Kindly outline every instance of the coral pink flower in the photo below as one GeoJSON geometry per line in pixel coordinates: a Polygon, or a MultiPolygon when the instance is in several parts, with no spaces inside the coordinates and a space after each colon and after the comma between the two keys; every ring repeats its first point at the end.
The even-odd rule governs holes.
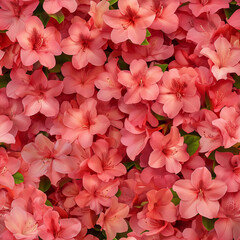
{"type": "Polygon", "coordinates": [[[191,218],[198,214],[198,213],[203,216],[211,219],[217,216],[219,209],[219,204],[218,200],[223,197],[227,190],[227,187],[225,183],[219,180],[212,180],[211,174],[206,167],[198,168],[191,173],[191,180],[187,179],[182,180],[178,180],[173,186],[173,190],[177,192],[178,195],[181,200],[179,210],[181,217],[186,218],[191,218]]]}
{"type": "Polygon", "coordinates": [[[184,138],[180,136],[180,134],[177,127],[172,126],[169,134],[165,136],[160,132],[155,132],[151,135],[150,144],[154,151],[150,154],[149,159],[149,166],[153,168],[160,168],[164,166],[166,166],[166,170],[171,173],[176,173],[180,172],[182,167],[180,163],[186,162],[189,158],[189,156],[186,150],[187,150],[187,146],[184,142],[184,138]]]}
{"type": "Polygon", "coordinates": [[[176,209],[175,205],[171,202],[173,196],[170,190],[169,189],[165,189],[163,188],[158,191],[156,190],[150,190],[147,194],[148,203],[147,207],[148,211],[146,215],[147,217],[158,220],[163,220],[168,222],[172,222],[176,221],[177,218],[176,209]]]}
{"type": "Polygon", "coordinates": [[[121,84],[118,83],[118,79],[117,76],[120,71],[119,67],[117,65],[118,59],[111,59],[105,66],[106,71],[103,72],[99,74],[98,75],[95,80],[95,85],[99,90],[97,94],[97,98],[102,101],[108,101],[112,99],[112,98],[119,99],[121,96],[121,92],[122,88],[121,84]]]}
{"type": "Polygon", "coordinates": [[[158,102],[163,104],[163,111],[167,114],[169,118],[173,118],[179,113],[181,109],[185,112],[190,113],[197,112],[200,108],[200,98],[197,92],[197,89],[195,85],[195,81],[198,76],[197,72],[192,68],[185,68],[185,67],[178,70],[176,69],[172,69],[168,72],[164,72],[162,79],[162,84],[159,85],[160,95],[159,93],[158,102]]]}
{"type": "Polygon", "coordinates": [[[212,124],[218,128],[219,128],[223,138],[223,146],[226,148],[228,148],[240,141],[240,116],[239,114],[234,107],[225,107],[221,110],[220,114],[220,118],[213,121],[212,120],[212,124]]]}
{"type": "Polygon", "coordinates": [[[56,61],[53,55],[60,55],[62,51],[61,52],[60,44],[61,36],[59,32],[53,27],[48,27],[45,29],[40,19],[34,16],[29,18],[25,25],[25,31],[23,31],[16,37],[21,47],[21,52],[20,54],[22,62],[25,66],[30,66],[38,61],[44,66],[51,68],[55,67],[56,61]]]}
{"type": "Polygon", "coordinates": [[[42,134],[38,134],[36,138],[34,143],[30,143],[24,146],[21,153],[23,159],[30,164],[29,171],[29,175],[33,177],[39,177],[45,175],[49,177],[53,185],[56,185],[59,180],[65,175],[63,174],[71,173],[76,167],[76,159],[68,155],[72,152],[72,148],[70,143],[63,139],[57,140],[55,144],[42,134]]]}
{"type": "Polygon", "coordinates": [[[230,25],[238,30],[240,30],[240,11],[239,9],[235,11],[228,20],[227,20],[230,25]]]}
{"type": "Polygon", "coordinates": [[[125,232],[128,230],[128,226],[124,218],[126,218],[129,212],[129,208],[126,204],[120,203],[118,203],[118,200],[115,196],[113,199],[112,197],[112,202],[111,207],[107,209],[105,213],[101,213],[97,222],[106,232],[107,238],[107,240],[113,240],[117,233],[125,232]]]}
{"type": "Polygon", "coordinates": [[[141,44],[144,40],[146,36],[146,30],[152,23],[155,17],[155,13],[152,11],[147,9],[140,6],[138,0],[119,0],[118,3],[119,10],[111,10],[104,13],[103,18],[106,24],[113,28],[111,35],[111,39],[114,43],[118,43],[123,42],[129,39],[135,44],[141,44]]]}
{"type": "Polygon", "coordinates": [[[239,227],[240,223],[240,192],[236,193],[229,193],[224,196],[221,200],[221,204],[219,213],[218,218],[219,218],[215,223],[214,227],[217,233],[218,239],[230,240],[235,239],[239,239],[240,237],[240,231],[239,227]]]}
{"type": "Polygon", "coordinates": [[[175,13],[180,4],[179,0],[152,0],[148,1],[140,0],[140,6],[149,9],[154,12],[156,16],[153,22],[150,26],[151,29],[160,30],[166,33],[167,34],[171,33],[177,30],[179,24],[179,20],[176,14],[175,13]]]}
{"type": "Polygon", "coordinates": [[[117,176],[121,176],[125,174],[126,174],[126,170],[125,166],[121,163],[122,159],[122,157],[118,151],[117,149],[111,148],[109,146],[108,142],[102,139],[100,139],[93,143],[92,147],[94,154],[88,161],[88,164],[89,168],[96,172],[99,179],[105,182],[107,182],[111,179],[113,179],[117,176]]]}
{"type": "Polygon", "coordinates": [[[45,11],[49,14],[53,14],[58,12],[59,11],[63,8],[64,8],[68,9],[71,13],[75,11],[77,8],[78,4],[77,4],[76,0],[45,0],[43,3],[43,7],[45,11]]]}
{"type": "Polygon", "coordinates": [[[95,211],[96,214],[100,214],[103,209],[103,206],[108,207],[110,207],[112,197],[114,197],[118,190],[119,181],[118,180],[110,181],[106,183],[100,181],[98,177],[95,175],[91,175],[87,173],[85,173],[83,177],[83,184],[84,190],[80,191],[78,195],[74,198],[78,206],[82,208],[89,206],[91,210],[95,211]]]}
{"type": "Polygon", "coordinates": [[[43,218],[43,222],[44,224],[39,227],[39,233],[38,233],[41,238],[45,240],[71,240],[75,237],[77,236],[81,229],[81,224],[79,220],[75,218],[72,218],[60,219],[59,213],[55,211],[50,210],[45,213],[45,214],[43,218]]]}
{"type": "Polygon", "coordinates": [[[215,155],[216,161],[221,165],[219,165],[214,168],[214,172],[216,173],[216,179],[219,179],[223,181],[227,184],[228,189],[226,190],[229,192],[236,192],[240,190],[240,156],[238,155],[233,155],[232,153],[228,152],[216,152],[215,155]]]}
{"type": "Polygon", "coordinates": [[[67,63],[64,63],[61,69],[61,71],[64,77],[63,81],[64,87],[63,92],[67,94],[77,93],[81,95],[86,98],[92,97],[94,95],[95,89],[94,81],[99,75],[103,70],[102,67],[96,67],[89,65],[86,67],[82,69],[78,70],[75,69],[70,62],[65,62],[67,63]]]}
{"type": "Polygon", "coordinates": [[[68,109],[68,111],[64,113],[63,124],[68,128],[63,130],[62,136],[63,138],[73,142],[73,141],[77,140],[83,148],[91,147],[93,140],[93,136],[96,134],[105,134],[105,133],[110,125],[109,119],[103,115],[98,115],[96,107],[97,102],[94,98],[89,98],[81,104],[79,109],[68,109]]]}
{"type": "Polygon", "coordinates": [[[32,240],[36,239],[36,238],[38,234],[38,227],[37,223],[32,215],[21,208],[19,207],[14,207],[8,215],[5,215],[5,219],[4,221],[7,228],[13,235],[16,239],[21,239],[32,240]]]}
{"type": "Polygon", "coordinates": [[[62,91],[63,87],[63,83],[61,81],[53,80],[48,80],[47,78],[41,69],[39,69],[34,72],[31,76],[30,83],[28,90],[28,92],[24,93],[28,95],[24,97],[22,101],[24,107],[25,113],[25,115],[30,116],[31,116],[39,112],[43,114],[48,117],[52,117],[57,115],[59,110],[59,102],[53,97],[59,96],[62,91]]]}
{"type": "Polygon", "coordinates": [[[86,24],[85,21],[78,17],[75,17],[73,22],[69,30],[69,37],[65,39],[61,42],[62,51],[69,55],[73,55],[72,62],[73,66],[77,69],[80,69],[84,67],[89,63],[95,66],[102,66],[106,60],[106,56],[102,48],[106,41],[102,37],[98,29],[94,29],[90,30],[86,24]]]}
{"type": "Polygon", "coordinates": [[[146,62],[143,60],[134,60],[130,65],[130,72],[125,70],[118,73],[118,81],[127,88],[127,92],[124,96],[124,102],[127,104],[131,104],[140,102],[142,99],[145,100],[154,100],[158,97],[159,91],[157,84],[160,80],[163,74],[161,68],[160,68],[156,66],[151,67],[148,69],[146,62]]]}
{"type": "Polygon", "coordinates": [[[223,79],[227,79],[227,74],[230,73],[236,73],[240,76],[240,48],[235,47],[231,45],[227,39],[221,36],[217,38],[217,39],[214,43],[215,50],[213,50],[207,47],[203,48],[200,53],[209,58],[210,62],[211,70],[214,76],[217,80],[223,79]]]}
{"type": "Polygon", "coordinates": [[[194,16],[198,17],[201,13],[206,12],[210,12],[210,14],[212,14],[216,12],[220,9],[227,8],[229,7],[229,2],[230,4],[231,0],[190,0],[189,7],[191,10],[194,16]]]}
{"type": "Polygon", "coordinates": [[[25,23],[28,19],[33,13],[39,2],[35,0],[28,1],[20,0],[15,0],[7,1],[1,0],[0,3],[0,30],[8,30],[6,33],[9,38],[12,42],[16,42],[16,37],[24,28],[25,23]]]}
{"type": "Polygon", "coordinates": [[[15,143],[15,139],[13,135],[10,133],[9,133],[13,126],[13,122],[6,116],[4,115],[0,115],[0,123],[1,121],[0,128],[0,142],[6,143],[9,144],[15,143]]]}

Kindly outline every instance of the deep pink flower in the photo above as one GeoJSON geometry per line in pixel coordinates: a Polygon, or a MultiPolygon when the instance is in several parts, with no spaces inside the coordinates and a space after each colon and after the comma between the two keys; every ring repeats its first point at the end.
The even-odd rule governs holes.
{"type": "Polygon", "coordinates": [[[152,23],[155,17],[155,13],[152,11],[147,9],[140,6],[138,0],[119,0],[118,3],[119,10],[110,10],[104,13],[103,18],[106,24],[113,28],[111,35],[111,39],[114,43],[118,43],[123,42],[129,39],[135,44],[141,44],[144,40],[146,36],[146,30],[152,23]]]}
{"type": "Polygon", "coordinates": [[[200,98],[197,92],[197,89],[195,85],[195,81],[198,76],[197,72],[192,68],[185,68],[178,69],[171,69],[168,71],[164,72],[161,84],[159,84],[159,89],[160,93],[157,101],[163,104],[163,111],[167,114],[169,118],[173,118],[180,112],[181,108],[184,112],[191,113],[197,112],[200,108],[200,98]]]}
{"type": "Polygon", "coordinates": [[[30,66],[38,61],[44,66],[51,68],[55,67],[56,61],[53,55],[60,55],[62,51],[61,52],[60,44],[61,36],[59,32],[53,27],[48,27],[44,29],[44,27],[40,19],[34,16],[29,18],[25,25],[25,31],[23,31],[16,37],[21,47],[21,54],[20,52],[22,63],[26,66],[30,66]]]}
{"type": "Polygon", "coordinates": [[[13,126],[13,122],[6,116],[4,115],[0,115],[0,123],[1,121],[0,128],[0,142],[6,143],[8,144],[15,143],[15,139],[13,135],[10,133],[9,133],[13,126]]]}
{"type": "Polygon", "coordinates": [[[189,158],[189,156],[186,150],[187,150],[187,146],[184,142],[184,138],[180,136],[180,134],[177,127],[172,126],[169,134],[165,136],[160,132],[155,132],[151,135],[150,144],[154,151],[150,154],[149,159],[149,166],[153,168],[160,168],[164,166],[166,166],[166,170],[171,173],[176,173],[180,172],[182,167],[180,163],[186,162],[189,158]]]}
{"type": "Polygon", "coordinates": [[[106,56],[102,48],[106,41],[102,37],[98,29],[90,29],[87,25],[84,20],[78,17],[75,17],[73,22],[71,26],[68,31],[70,36],[64,39],[61,43],[62,51],[69,55],[73,55],[72,62],[73,66],[77,69],[80,69],[84,67],[89,63],[95,66],[102,66],[106,60],[106,56]]]}
{"type": "Polygon", "coordinates": [[[135,60],[131,62],[130,67],[130,72],[125,70],[118,73],[118,81],[127,88],[127,92],[124,96],[124,100],[126,104],[131,104],[140,102],[142,99],[145,100],[154,100],[158,97],[159,91],[158,87],[157,82],[159,82],[163,74],[161,68],[155,66],[148,68],[146,62],[143,60],[135,60]]]}
{"type": "Polygon", "coordinates": [[[77,0],[45,0],[43,4],[43,7],[45,11],[49,14],[53,14],[58,12],[59,11],[63,8],[64,8],[68,9],[71,13],[75,11],[76,10],[78,5],[76,1],[77,0]]]}
{"type": "Polygon", "coordinates": [[[212,218],[217,217],[220,205],[218,200],[223,197],[227,190],[227,187],[225,183],[219,180],[212,180],[211,174],[206,167],[198,168],[191,174],[191,180],[187,179],[182,180],[178,180],[173,186],[173,190],[177,192],[178,195],[181,200],[179,210],[181,217],[186,218],[191,218],[198,214],[198,213],[203,216],[211,219],[212,218]]]}

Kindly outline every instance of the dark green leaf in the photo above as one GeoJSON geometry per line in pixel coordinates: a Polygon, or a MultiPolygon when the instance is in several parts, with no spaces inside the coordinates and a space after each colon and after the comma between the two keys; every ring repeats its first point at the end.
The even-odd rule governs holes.
{"type": "Polygon", "coordinates": [[[44,26],[45,28],[47,24],[50,19],[49,15],[45,12],[42,12],[39,16],[39,17],[42,22],[44,26]]]}
{"type": "Polygon", "coordinates": [[[133,161],[129,162],[127,162],[123,163],[127,170],[129,170],[133,167],[135,166],[135,162],[133,161]]]}
{"type": "Polygon", "coordinates": [[[231,6],[227,9],[224,9],[225,15],[227,19],[229,19],[235,11],[239,9],[240,7],[240,6],[232,4],[228,5],[231,6]]]}
{"type": "Polygon", "coordinates": [[[205,100],[206,108],[209,110],[211,110],[211,102],[209,97],[206,93],[205,95],[205,100]]]}
{"type": "Polygon", "coordinates": [[[59,24],[63,22],[65,17],[64,16],[64,15],[61,10],[60,11],[54,14],[49,14],[49,16],[55,19],[59,24]]]}
{"type": "Polygon", "coordinates": [[[0,30],[0,33],[5,33],[9,30],[0,30]]]}
{"type": "Polygon", "coordinates": [[[119,58],[118,62],[119,66],[120,69],[123,70],[129,70],[129,65],[127,63],[126,64],[122,58],[119,58]]]}
{"type": "Polygon", "coordinates": [[[234,74],[234,77],[233,77],[235,81],[234,86],[238,89],[240,89],[240,76],[239,76],[236,74],[234,74]]]}
{"type": "Polygon", "coordinates": [[[141,44],[143,46],[149,45],[149,43],[146,38],[141,44]]]}
{"type": "Polygon", "coordinates": [[[22,174],[18,172],[16,172],[13,176],[15,184],[19,184],[23,182],[24,182],[24,178],[22,174]]]}
{"type": "Polygon", "coordinates": [[[62,179],[58,182],[59,187],[61,188],[62,187],[67,183],[72,181],[72,179],[67,177],[62,179]]]}
{"type": "Polygon", "coordinates": [[[165,72],[168,66],[168,64],[157,64],[154,66],[157,66],[161,68],[163,72],[165,72]]]}
{"type": "Polygon", "coordinates": [[[188,1],[182,4],[177,8],[179,8],[183,7],[189,4],[191,2],[188,1]]]}
{"type": "Polygon", "coordinates": [[[202,217],[202,221],[203,225],[206,229],[207,230],[209,231],[213,229],[214,228],[214,224],[217,220],[217,218],[209,219],[205,217],[202,217]]]}
{"type": "Polygon", "coordinates": [[[200,138],[199,136],[191,135],[185,135],[184,138],[184,144],[185,142],[188,146],[187,147],[187,151],[191,157],[195,152],[196,152],[199,146],[199,142],[200,138]]]}
{"type": "Polygon", "coordinates": [[[158,119],[156,120],[163,121],[164,121],[168,119],[169,118],[159,115],[156,113],[152,111],[151,111],[154,117],[158,119]]]}
{"type": "Polygon", "coordinates": [[[53,207],[52,203],[48,200],[46,200],[45,205],[53,207]]]}
{"type": "Polygon", "coordinates": [[[177,194],[173,189],[170,189],[173,195],[173,197],[171,201],[175,204],[173,205],[178,205],[180,201],[180,199],[177,194]]]}
{"type": "Polygon", "coordinates": [[[7,86],[8,82],[12,81],[11,80],[10,75],[9,73],[5,74],[4,73],[1,77],[0,75],[0,88],[3,88],[7,86]]]}
{"type": "Polygon", "coordinates": [[[146,37],[150,37],[151,35],[151,34],[147,28],[146,30],[146,37]]]}
{"type": "Polygon", "coordinates": [[[121,191],[119,189],[118,191],[115,195],[116,197],[120,197],[121,195],[121,191]]]}
{"type": "Polygon", "coordinates": [[[117,2],[119,1],[117,0],[110,0],[109,3],[110,7],[111,6],[117,2]]]}
{"type": "Polygon", "coordinates": [[[47,176],[43,176],[40,178],[39,189],[40,190],[43,192],[47,192],[45,191],[49,190],[50,186],[51,186],[51,182],[49,178],[47,176]]]}

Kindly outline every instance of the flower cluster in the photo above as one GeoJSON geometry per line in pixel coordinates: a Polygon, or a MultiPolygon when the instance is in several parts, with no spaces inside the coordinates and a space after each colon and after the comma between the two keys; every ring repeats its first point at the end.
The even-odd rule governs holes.
{"type": "Polygon", "coordinates": [[[7,240],[154,240],[240,240],[240,1],[222,0],[28,0],[0,0],[0,239],[7,240]]]}

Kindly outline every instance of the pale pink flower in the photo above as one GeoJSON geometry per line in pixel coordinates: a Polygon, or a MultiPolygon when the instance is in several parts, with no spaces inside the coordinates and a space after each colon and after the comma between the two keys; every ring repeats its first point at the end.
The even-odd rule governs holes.
{"type": "Polygon", "coordinates": [[[16,239],[21,239],[32,240],[36,239],[36,238],[38,234],[38,225],[34,218],[31,214],[19,207],[14,207],[9,214],[5,215],[5,219],[4,222],[6,227],[13,235],[16,239]]]}
{"type": "Polygon", "coordinates": [[[220,114],[220,118],[218,119],[213,120],[212,123],[215,126],[219,129],[222,135],[223,139],[223,146],[226,148],[228,148],[232,146],[238,142],[240,142],[240,116],[239,114],[234,107],[225,107],[221,110],[220,114]]]}
{"type": "Polygon", "coordinates": [[[192,68],[185,68],[178,69],[171,69],[163,73],[162,81],[159,85],[159,89],[160,93],[157,101],[163,104],[163,111],[167,114],[169,118],[173,118],[179,113],[181,109],[185,112],[189,113],[193,113],[199,111],[200,107],[200,98],[197,92],[197,89],[195,85],[195,81],[198,76],[197,72],[192,68]]]}
{"type": "Polygon", "coordinates": [[[43,8],[48,14],[52,14],[56,13],[62,9],[63,8],[65,8],[70,11],[69,12],[73,13],[72,12],[76,11],[78,5],[76,0],[45,0],[43,3],[43,8]]]}
{"type": "Polygon", "coordinates": [[[110,10],[104,13],[103,18],[106,24],[113,28],[111,35],[111,39],[114,43],[118,43],[123,42],[129,39],[135,44],[141,44],[144,40],[146,36],[146,30],[152,23],[155,17],[155,13],[152,11],[147,9],[140,6],[138,0],[119,0],[118,3],[119,10],[110,10]]]}
{"type": "Polygon", "coordinates": [[[45,213],[45,214],[43,218],[43,225],[42,225],[38,228],[39,232],[38,234],[42,239],[47,240],[72,240],[73,238],[77,236],[81,229],[81,224],[79,220],[75,218],[66,218],[60,219],[59,213],[56,211],[50,210],[45,213]]]}
{"type": "Polygon", "coordinates": [[[147,63],[143,60],[139,59],[141,60],[135,60],[131,62],[130,67],[130,72],[125,70],[118,73],[118,81],[127,88],[127,92],[124,96],[124,102],[127,104],[139,103],[142,99],[145,100],[153,100],[157,99],[159,92],[157,82],[159,82],[163,74],[161,68],[154,66],[149,68],[147,67],[147,63]]]}
{"type": "Polygon", "coordinates": [[[104,66],[106,71],[105,71],[101,73],[96,76],[95,81],[95,85],[99,90],[97,94],[97,98],[102,101],[108,101],[112,99],[112,98],[119,99],[121,96],[121,92],[122,88],[121,84],[118,83],[118,79],[117,76],[120,71],[120,70],[117,64],[119,59],[113,58],[104,66]]]}
{"type": "Polygon", "coordinates": [[[239,9],[235,11],[228,20],[227,20],[230,25],[238,30],[240,30],[240,11],[239,9]]]}
{"type": "Polygon", "coordinates": [[[0,142],[6,143],[9,144],[15,143],[15,139],[13,135],[10,133],[9,133],[13,126],[13,122],[6,116],[4,115],[0,115],[0,123],[1,121],[0,128],[0,142]]]}
{"type": "Polygon", "coordinates": [[[24,28],[25,23],[28,19],[33,13],[39,2],[35,0],[27,1],[28,2],[21,0],[12,0],[7,1],[1,0],[0,3],[0,30],[8,30],[6,33],[9,38],[12,42],[16,42],[16,37],[24,28]]]}
{"type": "Polygon", "coordinates": [[[218,200],[223,197],[227,190],[227,187],[225,183],[219,180],[213,180],[210,172],[205,167],[201,167],[194,170],[191,176],[191,180],[187,179],[182,180],[178,180],[173,186],[173,190],[177,192],[178,195],[181,200],[180,203],[179,210],[181,217],[186,218],[191,218],[198,214],[198,213],[203,216],[211,219],[217,217],[220,205],[218,200]]]}
{"type": "Polygon", "coordinates": [[[171,173],[178,173],[180,172],[182,168],[181,163],[182,163],[186,162],[189,158],[189,156],[186,150],[187,150],[187,146],[184,142],[184,138],[180,136],[180,134],[177,127],[172,126],[169,134],[165,136],[160,132],[155,132],[151,135],[150,144],[154,151],[150,154],[149,159],[149,166],[153,168],[160,168],[164,166],[166,166],[166,170],[171,173]]]}
{"type": "Polygon", "coordinates": [[[48,117],[52,117],[57,115],[59,110],[59,103],[55,98],[55,97],[60,95],[62,91],[63,87],[63,83],[61,81],[53,80],[48,80],[47,78],[41,69],[40,69],[38,70],[37,70],[31,75],[30,82],[29,86],[25,94],[26,94],[22,101],[24,107],[25,115],[30,116],[34,115],[39,112],[48,117]]]}
{"type": "Polygon", "coordinates": [[[72,60],[73,65],[76,69],[80,69],[84,67],[89,63],[95,66],[102,66],[106,60],[106,56],[102,48],[106,41],[102,37],[98,29],[89,29],[89,28],[84,20],[78,17],[75,17],[73,22],[68,31],[70,36],[62,40],[61,45],[63,52],[69,55],[73,55],[72,60]]]}
{"type": "Polygon", "coordinates": [[[63,123],[66,127],[62,133],[62,137],[72,142],[76,140],[79,142],[82,147],[86,148],[91,146],[93,141],[93,136],[96,134],[105,134],[105,133],[110,125],[109,119],[106,116],[98,114],[96,107],[97,102],[94,98],[89,98],[81,104],[79,109],[70,108],[64,114],[63,123]]]}
{"type": "Polygon", "coordinates": [[[177,30],[178,29],[179,21],[178,17],[175,13],[180,4],[179,0],[150,0],[148,1],[140,0],[140,6],[149,9],[154,12],[156,16],[153,22],[150,26],[149,28],[156,30],[160,30],[166,33],[167,34],[171,33],[177,30]]]}
{"type": "Polygon", "coordinates": [[[189,7],[191,10],[194,16],[197,17],[202,13],[206,12],[210,12],[210,14],[212,14],[216,12],[220,9],[227,8],[229,8],[229,2],[230,4],[231,0],[194,0],[190,0],[189,7]]]}
{"type": "Polygon", "coordinates": [[[119,181],[117,180],[111,181],[111,180],[106,183],[102,182],[99,179],[96,175],[90,175],[89,173],[85,173],[83,177],[83,184],[84,190],[80,191],[78,195],[75,198],[76,203],[80,208],[88,207],[88,205],[91,210],[95,211],[96,214],[100,214],[103,209],[103,205],[105,207],[110,207],[112,199],[112,197],[114,197],[118,190],[119,181]]]}
{"type": "Polygon", "coordinates": [[[216,161],[221,165],[217,165],[214,169],[214,171],[216,175],[216,179],[219,179],[223,181],[227,184],[228,189],[226,190],[229,192],[236,192],[240,190],[240,156],[238,155],[234,155],[230,152],[220,152],[216,151],[215,155],[216,161]]]}
{"type": "Polygon", "coordinates": [[[125,232],[128,230],[128,226],[125,220],[124,220],[128,215],[129,211],[129,207],[125,204],[121,203],[118,203],[118,200],[115,196],[113,199],[112,197],[112,202],[111,206],[107,209],[105,213],[102,212],[99,217],[97,221],[97,225],[98,223],[105,231],[107,236],[107,240],[113,240],[117,233],[125,232]]]}
{"type": "Polygon", "coordinates": [[[227,79],[227,74],[230,73],[236,73],[240,76],[240,48],[238,47],[232,46],[229,42],[225,37],[220,36],[217,39],[214,43],[214,50],[208,47],[203,48],[200,53],[209,58],[210,62],[211,70],[214,76],[217,80],[223,79],[227,79]]]}
{"type": "Polygon", "coordinates": [[[95,80],[103,70],[103,68],[101,67],[95,67],[91,65],[86,66],[86,67],[79,70],[75,69],[70,62],[65,62],[67,63],[64,63],[61,69],[61,71],[64,77],[63,82],[64,86],[63,91],[66,94],[70,94],[77,93],[81,95],[86,98],[92,97],[93,96],[95,91],[95,87],[94,82],[95,80]]]}
{"type": "Polygon", "coordinates": [[[44,66],[51,68],[55,67],[56,61],[53,55],[60,55],[62,52],[60,46],[61,34],[53,27],[48,27],[44,29],[44,27],[41,21],[38,17],[32,16],[27,21],[25,25],[25,30],[18,34],[17,39],[21,47],[21,52],[20,54],[22,62],[25,66],[30,66],[38,61],[44,66]]]}

